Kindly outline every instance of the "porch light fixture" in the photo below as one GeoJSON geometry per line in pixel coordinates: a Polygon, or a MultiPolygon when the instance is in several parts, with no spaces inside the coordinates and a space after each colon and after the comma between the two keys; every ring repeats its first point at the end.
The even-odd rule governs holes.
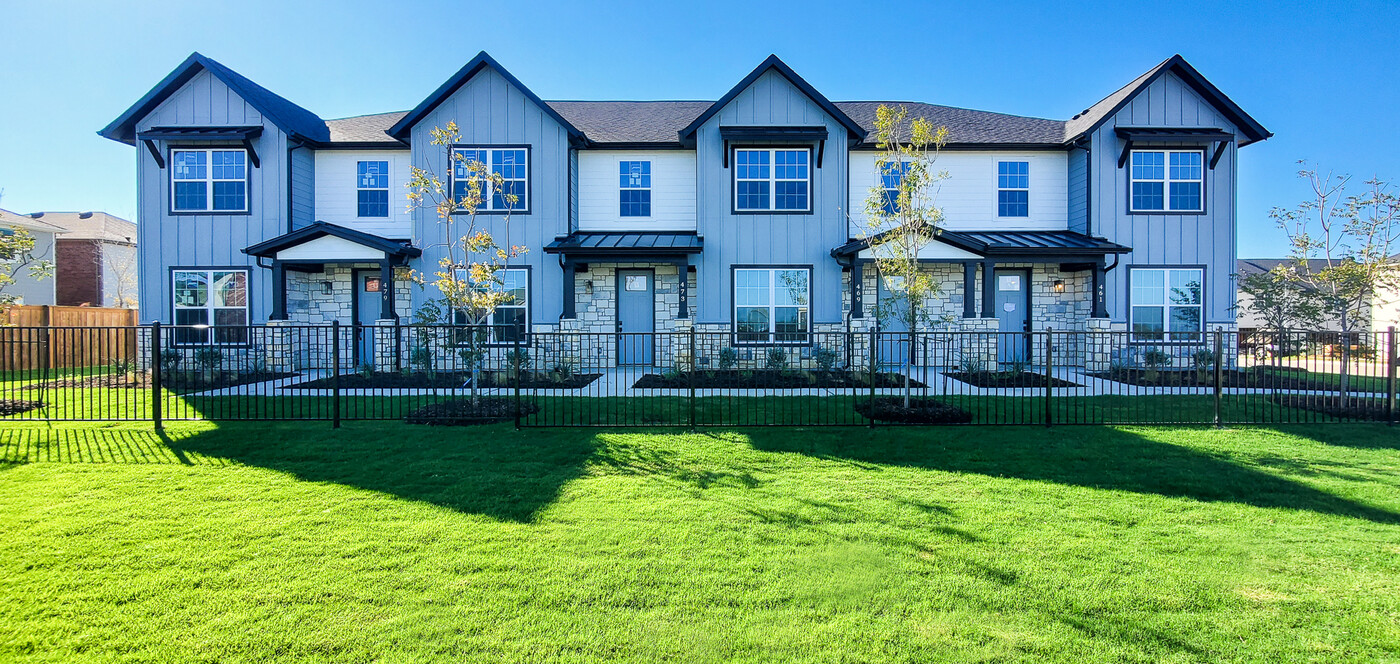
{"type": "Polygon", "coordinates": [[[321,281],[321,290],[322,294],[329,295],[333,293],[333,283],[330,281],[321,281]]]}
{"type": "Polygon", "coordinates": [[[584,287],[585,293],[591,295],[594,289],[592,280],[586,280],[584,283],[584,287]]]}
{"type": "Polygon", "coordinates": [[[1058,293],[1063,293],[1065,289],[1065,282],[1062,280],[1055,280],[1053,283],[1053,290],[1058,293]]]}

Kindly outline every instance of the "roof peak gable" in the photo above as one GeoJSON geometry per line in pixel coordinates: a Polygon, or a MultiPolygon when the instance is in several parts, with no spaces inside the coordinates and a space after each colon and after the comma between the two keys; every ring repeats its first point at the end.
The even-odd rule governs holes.
{"type": "Polygon", "coordinates": [[[1240,142],[1240,147],[1272,137],[1271,133],[1208,80],[1180,54],[1174,54],[1070,119],[1066,125],[1066,143],[1072,142],[1093,132],[1124,108],[1145,89],[1168,72],[1174,74],[1234,123],[1245,135],[1246,140],[1240,142]]]}
{"type": "Polygon", "coordinates": [[[455,73],[413,109],[386,131],[391,137],[407,142],[412,128],[483,69],[488,67],[504,78],[548,115],[566,129],[572,137],[581,141],[587,140],[583,133],[551,107],[483,50],[455,73]]]}
{"type": "Polygon", "coordinates": [[[770,54],[760,64],[719,99],[678,133],[682,143],[693,141],[695,132],[735,98],[771,69],[775,70],[816,104],[825,112],[844,126],[853,140],[858,141],[864,139],[867,132],[825,96],[813,87],[775,54],[770,54]]]}
{"type": "Polygon", "coordinates": [[[310,111],[270,91],[222,64],[196,51],[188,57],[120,116],[98,132],[102,137],[129,144],[135,144],[135,125],[201,72],[207,71],[284,132],[294,137],[315,142],[323,142],[329,139],[329,133],[324,120],[310,111]]]}

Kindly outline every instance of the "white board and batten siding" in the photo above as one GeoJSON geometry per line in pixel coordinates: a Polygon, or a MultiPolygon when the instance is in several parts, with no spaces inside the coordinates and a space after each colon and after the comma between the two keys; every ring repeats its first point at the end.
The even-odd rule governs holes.
{"type": "MultiPolygon", "coordinates": [[[[942,182],[933,203],[944,212],[944,227],[953,230],[1065,230],[1068,226],[1068,156],[1062,151],[945,151],[939,155],[933,167],[935,171],[946,171],[949,177],[942,182]],[[998,217],[998,161],[1022,161],[1029,163],[1029,217],[998,217]]],[[[852,237],[860,236],[865,229],[864,202],[877,181],[875,164],[877,153],[870,151],[851,151],[850,157],[849,199],[852,237]]]]}
{"type": "Polygon", "coordinates": [[[410,152],[406,150],[317,150],[316,154],[315,207],[317,220],[326,222],[391,239],[411,239],[413,230],[412,217],[407,210],[406,186],[410,178],[410,152]],[[389,217],[358,217],[357,165],[358,161],[387,161],[389,165],[389,217]]]}
{"type": "Polygon", "coordinates": [[[692,231],[696,229],[696,152],[678,150],[648,151],[584,150],[578,153],[578,228],[584,231],[692,231]],[[621,217],[620,212],[620,161],[649,161],[651,165],[651,215],[647,217],[621,217]]]}

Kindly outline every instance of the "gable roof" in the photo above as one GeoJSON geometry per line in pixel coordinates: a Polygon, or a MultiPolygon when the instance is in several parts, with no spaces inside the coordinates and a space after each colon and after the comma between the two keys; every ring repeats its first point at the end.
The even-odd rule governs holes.
{"type": "Polygon", "coordinates": [[[65,231],[64,240],[96,240],[124,244],[135,244],[137,235],[137,226],[134,222],[103,212],[33,212],[28,217],[59,227],[65,231]]]}
{"type": "Polygon", "coordinates": [[[207,71],[226,85],[282,131],[296,138],[322,143],[330,138],[326,123],[313,113],[264,88],[212,59],[195,52],[118,118],[98,132],[102,137],[132,145],[136,142],[135,125],[201,71],[207,71]]]}
{"type": "Polygon", "coordinates": [[[1136,78],[1123,87],[1078,114],[1066,123],[1065,142],[1071,142],[1091,133],[1121,110],[1139,93],[1168,72],[1175,74],[1234,123],[1245,136],[1239,143],[1240,147],[1271,137],[1271,133],[1212,84],[1180,55],[1176,54],[1136,78]]]}
{"type": "Polygon", "coordinates": [[[567,130],[571,137],[580,141],[585,140],[582,132],[542,100],[483,50],[436,90],[387,130],[388,135],[400,140],[406,140],[412,127],[449,97],[484,68],[489,67],[498,73],[567,130]]]}
{"type": "Polygon", "coordinates": [[[410,242],[394,240],[333,224],[322,221],[317,221],[309,225],[291,232],[244,248],[242,252],[248,255],[273,259],[279,251],[311,241],[321,237],[332,236],[385,252],[391,256],[402,257],[416,257],[421,255],[421,250],[412,246],[410,242]]]}
{"type": "Polygon", "coordinates": [[[770,54],[764,61],[724,95],[679,132],[682,143],[693,141],[695,132],[707,121],[770,69],[775,69],[791,83],[806,95],[829,115],[845,126],[854,142],[865,139],[867,131],[844,112],[808,83],[774,54],[770,54]]]}

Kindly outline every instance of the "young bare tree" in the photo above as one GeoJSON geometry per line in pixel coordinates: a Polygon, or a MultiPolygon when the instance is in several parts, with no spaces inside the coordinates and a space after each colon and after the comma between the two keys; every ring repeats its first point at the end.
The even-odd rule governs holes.
{"type": "Polygon", "coordinates": [[[526,252],[524,247],[498,242],[485,220],[491,219],[508,229],[511,212],[519,201],[519,195],[510,187],[502,174],[495,172],[476,155],[460,153],[452,148],[460,142],[460,132],[454,121],[431,130],[432,146],[445,152],[449,169],[456,174],[446,180],[431,167],[411,167],[408,198],[410,209],[431,210],[437,219],[440,235],[433,247],[441,247],[443,255],[431,278],[415,273],[410,276],[415,282],[430,282],[441,294],[443,319],[433,322],[468,325],[464,335],[449,335],[450,341],[465,345],[458,353],[469,367],[472,407],[480,407],[481,367],[493,334],[499,332],[483,328],[497,307],[511,302],[514,296],[507,291],[501,273],[509,262],[526,252]],[[488,201],[493,203],[495,215],[480,215],[488,201]]]}
{"type": "MultiPolygon", "coordinates": [[[[97,253],[98,268],[103,275],[104,289],[110,285],[109,293],[112,299],[111,306],[122,308],[137,308],[138,301],[137,253],[134,246],[122,245],[99,246],[97,253]]],[[[101,306],[108,306],[105,301],[101,306]]]]}
{"type": "Polygon", "coordinates": [[[1315,298],[1318,307],[1326,317],[1336,320],[1342,334],[1340,384],[1343,400],[1348,396],[1352,338],[1358,332],[1368,330],[1370,309],[1386,293],[1400,285],[1400,271],[1392,256],[1400,244],[1400,199],[1387,182],[1374,177],[1366,181],[1363,193],[1349,195],[1345,192],[1351,177],[1328,172],[1324,175],[1305,165],[1297,175],[1311,187],[1311,197],[1292,209],[1274,208],[1269,215],[1289,238],[1292,269],[1284,273],[1303,292],[1315,298]]]}
{"type": "Polygon", "coordinates": [[[918,254],[938,233],[944,215],[935,203],[940,183],[949,177],[946,171],[935,170],[936,161],[947,140],[948,130],[921,117],[910,119],[907,108],[882,105],[876,110],[875,137],[878,149],[875,166],[878,180],[866,197],[862,236],[868,244],[878,279],[890,293],[890,299],[879,301],[876,308],[877,320],[897,320],[907,329],[910,351],[904,354],[904,406],[909,408],[912,389],[909,374],[919,325],[930,320],[924,300],[939,293],[939,283],[920,264],[918,254]]]}

